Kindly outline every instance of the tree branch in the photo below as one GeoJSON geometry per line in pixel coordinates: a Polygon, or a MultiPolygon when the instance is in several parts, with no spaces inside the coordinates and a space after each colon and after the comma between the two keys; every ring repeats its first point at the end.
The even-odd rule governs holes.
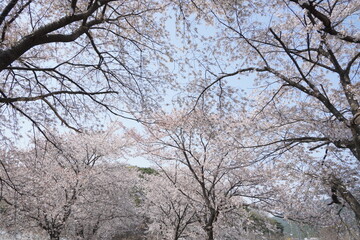
{"type": "Polygon", "coordinates": [[[331,35],[336,36],[341,39],[347,42],[354,43],[360,43],[360,39],[347,35],[345,35],[339,32],[334,29],[330,20],[327,16],[317,10],[314,5],[310,4],[306,2],[302,3],[299,2],[299,0],[289,0],[299,5],[301,8],[306,10],[313,16],[317,19],[321,21],[324,26],[325,27],[321,30],[331,35]]]}
{"type": "Polygon", "coordinates": [[[22,102],[20,101],[24,102],[35,101],[47,98],[48,97],[62,94],[81,95],[89,95],[87,96],[106,94],[117,93],[116,91],[112,91],[96,92],[75,91],[55,91],[47,94],[31,97],[23,97],[9,98],[5,96],[6,97],[0,97],[0,103],[7,103],[22,102]]]}

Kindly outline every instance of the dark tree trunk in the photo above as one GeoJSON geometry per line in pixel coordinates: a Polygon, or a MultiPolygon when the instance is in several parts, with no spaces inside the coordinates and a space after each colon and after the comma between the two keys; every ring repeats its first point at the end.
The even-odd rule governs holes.
{"type": "Polygon", "coordinates": [[[207,236],[207,240],[214,240],[214,237],[213,226],[207,226],[205,229],[207,236]]]}
{"type": "Polygon", "coordinates": [[[49,233],[50,237],[50,240],[60,240],[60,232],[56,231],[52,231],[54,232],[49,233]]]}
{"type": "Polygon", "coordinates": [[[213,226],[217,219],[218,213],[218,211],[216,209],[212,208],[210,208],[210,215],[209,219],[208,219],[205,227],[204,228],[205,232],[206,231],[207,236],[207,240],[214,240],[214,231],[213,226]]]}

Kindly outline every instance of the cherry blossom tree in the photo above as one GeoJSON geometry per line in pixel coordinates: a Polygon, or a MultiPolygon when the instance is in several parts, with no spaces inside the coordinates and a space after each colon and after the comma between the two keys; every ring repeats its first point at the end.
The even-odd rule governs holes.
{"type": "Polygon", "coordinates": [[[154,176],[147,176],[143,186],[146,196],[143,207],[145,213],[149,218],[149,234],[156,238],[173,239],[175,240],[184,238],[189,239],[201,236],[202,228],[197,224],[198,220],[195,210],[192,203],[169,181],[158,175],[154,176]]]}
{"type": "MultiPolygon", "coordinates": [[[[257,161],[250,151],[238,147],[234,132],[244,130],[242,125],[230,117],[226,119],[204,107],[204,109],[198,109],[187,115],[181,111],[165,114],[162,118],[157,120],[157,124],[147,126],[147,137],[139,140],[143,142],[145,152],[160,168],[159,173],[162,177],[160,181],[167,181],[167,183],[160,183],[151,188],[151,195],[157,195],[163,199],[160,206],[155,204],[155,212],[160,212],[154,218],[153,226],[165,232],[169,238],[178,239],[183,235],[198,238],[212,239],[219,238],[220,234],[217,230],[218,220],[221,215],[246,205],[254,207],[271,204],[273,197],[276,193],[267,184],[266,180],[271,178],[274,169],[267,168],[261,161],[257,161]],[[202,229],[202,233],[198,231],[188,231],[188,228],[194,228],[194,223],[198,224],[198,229],[202,229]],[[157,194],[164,188],[164,194],[157,194]]],[[[153,202],[158,199],[154,197],[153,202]]]]}
{"type": "Polygon", "coordinates": [[[141,209],[137,205],[137,190],[141,184],[139,180],[139,174],[137,170],[126,165],[113,162],[95,165],[90,180],[87,184],[86,188],[79,196],[73,208],[73,212],[66,224],[64,235],[73,239],[112,239],[118,236],[131,233],[140,235],[144,232],[143,225],[144,219],[142,214],[137,210],[141,209]]]}
{"type": "Polygon", "coordinates": [[[57,140],[57,147],[44,140],[37,142],[36,149],[12,151],[5,157],[7,170],[15,190],[9,188],[3,189],[2,198],[6,204],[3,224],[5,229],[26,230],[33,228],[45,231],[51,239],[59,239],[67,226],[68,222],[72,220],[72,226],[77,228],[82,227],[91,228],[91,234],[84,229],[75,232],[75,236],[89,239],[97,234],[107,221],[129,217],[129,212],[133,209],[120,207],[119,202],[123,202],[124,206],[128,207],[135,201],[130,198],[132,189],[135,184],[129,169],[115,165],[110,167],[104,162],[104,158],[119,157],[128,142],[117,135],[115,128],[111,128],[107,131],[94,134],[84,134],[80,136],[76,134],[62,135],[57,140]],[[84,220],[78,224],[74,223],[84,220]]]}
{"type": "MultiPolygon", "coordinates": [[[[106,113],[127,118],[134,118],[134,113],[152,104],[155,97],[152,93],[161,81],[163,86],[168,79],[162,78],[164,66],[159,67],[169,51],[164,26],[168,1],[75,0],[71,1],[59,0],[55,1],[33,0],[22,1],[16,0],[0,1],[0,123],[0,151],[4,152],[4,158],[0,158],[0,189],[9,188],[17,190],[7,169],[12,157],[9,153],[15,145],[20,146],[29,144],[28,138],[34,138],[33,143],[37,143],[38,134],[42,135],[61,152],[61,147],[54,129],[66,127],[79,132],[84,131],[90,126],[94,129],[102,129],[109,119],[106,113]]],[[[6,200],[1,189],[0,200],[6,200]]],[[[89,159],[89,165],[94,159],[89,159]]],[[[71,167],[77,168],[77,163],[71,167]]]]}
{"type": "MultiPolygon", "coordinates": [[[[336,208],[343,205],[352,211],[359,224],[360,214],[359,185],[360,137],[359,79],[358,75],[359,59],[359,17],[360,5],[358,1],[312,1],[308,0],[240,1],[200,1],[182,2],[184,21],[192,21],[195,12],[197,19],[203,19],[204,24],[211,24],[216,30],[213,34],[202,36],[201,41],[209,47],[203,47],[205,58],[200,58],[201,52],[197,55],[206,72],[212,75],[212,81],[202,89],[202,93],[210,90],[227,79],[232,80],[237,77],[239,82],[252,81],[257,90],[252,96],[254,102],[251,107],[253,113],[249,115],[253,126],[252,142],[242,142],[241,146],[246,148],[261,149],[261,157],[282,161],[284,168],[308,177],[307,183],[314,181],[322,184],[317,196],[325,194],[332,200],[321,203],[328,208],[336,208]],[[292,153],[285,158],[284,152],[292,153]]],[[[195,25],[187,24],[189,31],[195,32],[195,25]]]]}
{"type": "MultiPolygon", "coordinates": [[[[200,198],[195,201],[187,196],[195,189],[196,183],[192,182],[188,174],[182,175],[182,171],[179,171],[180,165],[175,171],[172,166],[163,168],[164,172],[159,171],[158,175],[152,176],[148,178],[144,185],[146,196],[143,208],[149,219],[149,236],[158,239],[208,239],[208,237],[203,229],[203,222],[200,214],[204,211],[200,198]],[[176,170],[176,178],[177,184],[175,185],[168,179],[168,175],[173,175],[176,170]]],[[[277,222],[264,215],[263,217],[259,210],[252,208],[256,205],[247,204],[233,197],[232,201],[228,201],[226,207],[222,206],[220,212],[214,225],[214,239],[280,239],[282,236],[282,231],[277,222]]]]}
{"type": "Polygon", "coordinates": [[[166,33],[163,28],[165,21],[161,19],[165,14],[166,1],[151,1],[90,0],[56,1],[32,0],[27,1],[8,0],[0,2],[0,68],[1,82],[0,91],[1,131],[2,139],[9,139],[11,131],[19,135],[18,129],[23,127],[27,130],[26,123],[47,137],[49,128],[59,124],[80,131],[85,121],[89,125],[89,119],[100,118],[99,112],[104,110],[123,117],[133,117],[133,113],[151,102],[150,93],[160,81],[160,77],[155,77],[152,73],[160,76],[157,66],[168,50],[165,44],[166,33]],[[158,62],[153,62],[149,59],[157,59],[158,62]],[[150,63],[152,70],[147,72],[150,63]],[[126,109],[131,105],[131,111],[126,109]]]}
{"type": "MultiPolygon", "coordinates": [[[[202,0],[182,1],[159,1],[79,0],[75,1],[9,0],[0,2],[0,110],[0,151],[3,156],[0,160],[0,202],[10,206],[21,206],[15,212],[24,214],[31,224],[35,223],[56,239],[61,234],[86,238],[96,237],[107,228],[98,224],[97,219],[114,225],[115,218],[109,209],[102,210],[100,202],[95,209],[86,208],[89,199],[94,193],[85,191],[88,187],[105,195],[103,202],[110,206],[120,200],[115,189],[122,191],[122,185],[114,184],[114,191],[101,187],[111,183],[110,177],[92,181],[90,177],[108,171],[115,177],[116,171],[106,164],[96,167],[98,159],[117,152],[117,148],[105,147],[92,139],[79,145],[69,146],[69,142],[80,143],[78,137],[66,137],[67,145],[48,131],[58,123],[79,132],[104,117],[103,110],[124,117],[131,117],[140,110],[144,119],[157,114],[155,124],[146,124],[147,137],[138,137],[139,143],[149,158],[159,165],[161,177],[165,182],[153,187],[153,192],[165,191],[166,206],[158,206],[151,199],[149,208],[161,211],[158,218],[161,223],[153,228],[162,230],[165,237],[177,239],[196,231],[204,238],[211,239],[226,235],[226,220],[231,225],[240,225],[249,217],[242,207],[248,205],[299,221],[358,228],[360,223],[360,132],[359,31],[360,2],[353,0],[336,0],[206,1],[202,0]],[[170,80],[165,72],[170,48],[164,28],[168,16],[175,13],[178,29],[186,43],[178,49],[191,52],[191,60],[185,52],[180,69],[190,83],[186,95],[196,94],[196,98],[180,98],[181,106],[192,106],[190,111],[176,110],[165,114],[158,108],[154,111],[146,111],[162,97],[151,94],[152,90],[170,80]],[[27,128],[29,122],[35,134],[41,133],[53,146],[40,141],[33,151],[10,151],[12,146],[7,141],[20,136],[21,128],[27,128]],[[237,99],[234,93],[244,81],[250,83],[256,90],[237,99]],[[238,224],[231,216],[245,216],[238,224]],[[205,32],[198,28],[210,25],[211,30],[205,32]],[[71,222],[74,229],[65,232],[71,222]],[[209,98],[207,94],[213,90],[215,94],[209,98]],[[168,10],[175,3],[179,8],[168,10]],[[13,197],[10,193],[16,193],[16,205],[13,197]],[[83,220],[91,213],[90,221],[83,220]],[[72,215],[77,208],[79,215],[72,215]]],[[[118,142],[114,139],[107,144],[116,146],[118,142]]],[[[130,219],[132,211],[125,213],[130,219]]],[[[351,234],[359,234],[351,229],[351,234]]]]}

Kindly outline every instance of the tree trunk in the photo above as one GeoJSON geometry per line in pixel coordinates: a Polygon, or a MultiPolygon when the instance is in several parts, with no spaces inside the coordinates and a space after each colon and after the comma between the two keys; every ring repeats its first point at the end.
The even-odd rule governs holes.
{"type": "Polygon", "coordinates": [[[214,236],[213,227],[211,224],[210,226],[206,226],[205,230],[207,235],[207,240],[214,240],[214,236]]]}
{"type": "Polygon", "coordinates": [[[49,231],[48,231],[50,238],[50,240],[60,240],[60,231],[55,230],[51,230],[49,231]]]}
{"type": "Polygon", "coordinates": [[[354,212],[358,225],[360,225],[360,204],[358,200],[351,194],[351,192],[346,189],[346,187],[340,184],[337,187],[337,189],[340,195],[347,203],[350,207],[353,212],[354,212]]]}
{"type": "Polygon", "coordinates": [[[215,222],[217,221],[217,216],[218,218],[219,211],[214,208],[210,206],[209,209],[209,218],[205,221],[206,225],[205,225],[204,229],[206,232],[207,236],[207,240],[214,240],[214,231],[213,227],[215,222]]]}

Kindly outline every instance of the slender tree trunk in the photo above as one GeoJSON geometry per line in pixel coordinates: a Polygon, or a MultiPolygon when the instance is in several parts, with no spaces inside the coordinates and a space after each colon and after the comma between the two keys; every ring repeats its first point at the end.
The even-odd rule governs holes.
{"type": "Polygon", "coordinates": [[[217,219],[218,213],[215,209],[211,208],[210,209],[210,217],[207,222],[205,227],[204,228],[205,232],[206,231],[207,236],[207,240],[214,240],[214,231],[213,226],[217,219]]]}
{"type": "Polygon", "coordinates": [[[205,229],[207,236],[207,240],[214,240],[214,236],[213,227],[211,224],[211,226],[207,226],[205,229]]]}
{"type": "Polygon", "coordinates": [[[174,238],[172,239],[177,240],[180,238],[180,233],[179,232],[180,226],[179,225],[181,224],[177,224],[174,235],[174,238]]]}

